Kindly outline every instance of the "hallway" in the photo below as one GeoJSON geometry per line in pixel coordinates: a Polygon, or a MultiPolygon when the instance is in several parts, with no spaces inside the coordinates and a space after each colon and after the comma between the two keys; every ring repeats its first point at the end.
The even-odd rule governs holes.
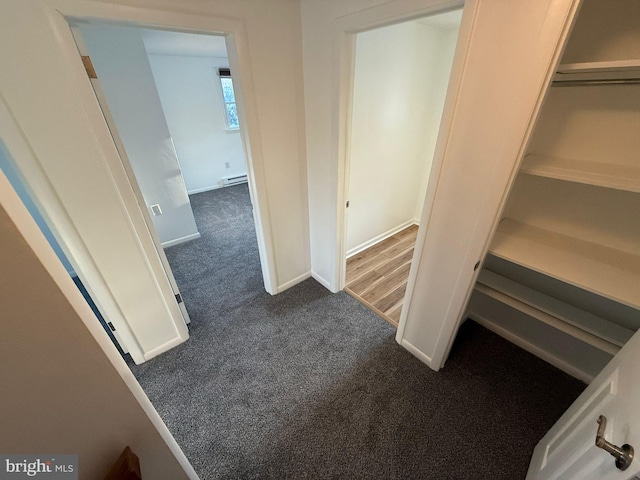
{"type": "Polygon", "coordinates": [[[470,321],[463,326],[446,367],[436,374],[395,343],[395,329],[346,293],[332,294],[310,279],[274,297],[263,290],[247,188],[243,185],[192,196],[194,210],[202,238],[167,250],[192,319],[190,340],[186,343],[146,363],[130,367],[202,479],[229,478],[292,479],[308,478],[455,479],[499,479],[511,480],[524,477],[534,445],[584,388],[583,384],[470,321]],[[510,451],[510,456],[495,455],[496,449],[510,451]],[[462,460],[456,455],[461,447],[466,453],[462,460]]]}

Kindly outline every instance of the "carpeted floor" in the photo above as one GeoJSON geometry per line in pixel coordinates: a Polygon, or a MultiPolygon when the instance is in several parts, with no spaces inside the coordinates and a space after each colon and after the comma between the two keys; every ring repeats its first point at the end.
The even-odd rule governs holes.
{"type": "Polygon", "coordinates": [[[167,254],[192,317],[190,341],[142,365],[131,368],[202,479],[524,479],[534,445],[583,389],[584,385],[470,321],[463,326],[445,368],[436,374],[395,343],[393,328],[345,293],[332,294],[310,279],[272,298],[263,289],[247,187],[243,185],[194,195],[191,199],[202,239],[167,249],[167,254]]]}

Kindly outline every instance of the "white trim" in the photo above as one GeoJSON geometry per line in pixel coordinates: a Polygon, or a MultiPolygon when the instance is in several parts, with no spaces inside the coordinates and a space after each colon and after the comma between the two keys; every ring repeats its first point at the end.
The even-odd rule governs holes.
{"type": "Polygon", "coordinates": [[[339,291],[345,288],[346,282],[346,266],[347,250],[346,246],[348,226],[348,215],[344,205],[349,196],[350,172],[350,159],[351,152],[350,145],[352,125],[353,89],[354,89],[356,50],[356,36],[353,28],[347,29],[343,28],[334,34],[333,57],[338,59],[337,66],[334,70],[334,85],[338,86],[337,107],[338,111],[333,116],[337,126],[332,133],[332,152],[338,160],[332,173],[337,185],[336,236],[336,258],[334,259],[335,271],[332,281],[332,291],[339,291]]]}
{"type": "Polygon", "coordinates": [[[183,343],[182,339],[175,338],[147,352],[145,352],[144,356],[145,360],[149,360],[183,343]]]}
{"type": "Polygon", "coordinates": [[[165,242],[162,242],[162,247],[165,248],[169,247],[183,243],[200,238],[201,234],[197,231],[196,233],[185,236],[165,242]]]}
{"type": "Polygon", "coordinates": [[[383,241],[408,227],[416,223],[414,219],[411,219],[361,244],[348,250],[346,253],[346,257],[347,259],[383,241]]]}
{"type": "Polygon", "coordinates": [[[336,293],[336,291],[332,289],[330,282],[316,272],[312,270],[311,273],[311,277],[313,278],[324,287],[328,290],[333,293],[336,293]]]}
{"type": "Polygon", "coordinates": [[[277,293],[280,293],[294,286],[311,277],[311,272],[309,271],[298,276],[291,280],[286,282],[282,285],[278,286],[277,293]]]}
{"type": "Polygon", "coordinates": [[[162,420],[138,382],[101,325],[96,320],[95,315],[45,238],[15,192],[10,186],[6,178],[0,171],[0,204],[6,211],[20,233],[77,314],[85,326],[141,407],[189,478],[193,480],[198,480],[198,476],[167,427],[162,420]]]}
{"type": "Polygon", "coordinates": [[[505,339],[570,375],[588,384],[592,381],[595,377],[583,370],[554,355],[514,333],[494,323],[486,317],[480,314],[470,311],[467,317],[474,321],[505,339]]]}
{"type": "MultiPolygon", "coordinates": [[[[234,89],[240,125],[240,132],[247,171],[248,183],[250,196],[254,211],[253,215],[265,290],[272,295],[277,293],[277,267],[269,204],[265,166],[260,138],[259,118],[252,81],[247,36],[242,23],[238,21],[235,28],[227,30],[234,33],[225,35],[231,70],[238,72],[234,81],[234,89]]],[[[221,23],[224,19],[218,19],[221,23]]]]}
{"type": "Polygon", "coordinates": [[[196,194],[223,188],[223,185],[214,185],[212,186],[204,187],[187,191],[188,195],[196,194]]]}
{"type": "Polygon", "coordinates": [[[421,351],[407,340],[405,339],[398,343],[411,353],[417,358],[428,366],[434,370],[438,371],[441,366],[434,367],[432,364],[432,358],[428,356],[421,351]]]}

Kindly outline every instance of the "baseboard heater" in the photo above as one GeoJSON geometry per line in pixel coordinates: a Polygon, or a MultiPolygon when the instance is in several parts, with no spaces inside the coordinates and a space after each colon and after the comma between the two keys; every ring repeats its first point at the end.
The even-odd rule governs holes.
{"type": "Polygon", "coordinates": [[[245,174],[243,175],[225,177],[221,180],[223,181],[223,186],[226,187],[244,183],[247,183],[248,179],[247,175],[245,174]]]}

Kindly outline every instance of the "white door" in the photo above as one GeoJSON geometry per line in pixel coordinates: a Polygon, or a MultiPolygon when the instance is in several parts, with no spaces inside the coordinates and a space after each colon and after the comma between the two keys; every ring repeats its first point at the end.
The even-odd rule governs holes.
{"type": "Polygon", "coordinates": [[[491,238],[500,219],[502,209],[536,117],[558,60],[578,4],[578,0],[540,0],[528,2],[469,0],[465,3],[459,39],[425,202],[402,314],[396,336],[397,342],[436,371],[443,366],[463,315],[491,238]]]}
{"type": "Polygon", "coordinates": [[[596,433],[598,429],[597,419],[601,414],[607,418],[604,439],[621,448],[625,443],[640,450],[640,331],[628,342],[541,440],[534,451],[527,477],[528,480],[554,480],[558,479],[595,480],[640,480],[640,459],[633,460],[624,472],[616,468],[614,456],[595,446],[596,433]]]}
{"type": "Polygon", "coordinates": [[[117,149],[128,178],[144,217],[147,228],[152,238],[165,272],[167,278],[173,291],[181,313],[186,324],[190,324],[190,318],[176,282],[158,234],[154,226],[141,190],[138,184],[132,167],[128,159],[124,145],[118,133],[116,125],[109,109],[107,101],[99,81],[91,64],[89,53],[79,30],[76,26],[71,25],[71,30],[79,52],[87,69],[93,89],[103,114],[104,118],[117,149]]]}

